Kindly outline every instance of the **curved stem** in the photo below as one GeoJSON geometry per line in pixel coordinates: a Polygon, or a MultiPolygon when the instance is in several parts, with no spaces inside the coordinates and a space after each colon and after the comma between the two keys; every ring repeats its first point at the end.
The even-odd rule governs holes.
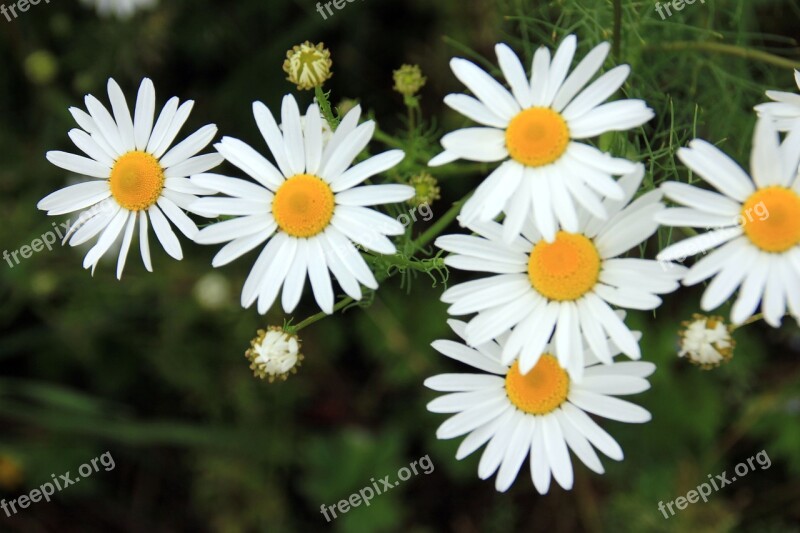
{"type": "Polygon", "coordinates": [[[800,61],[795,61],[762,51],[730,44],[700,41],[675,41],[656,45],[650,45],[646,48],[655,48],[663,50],[676,51],[684,51],[695,50],[730,55],[746,59],[753,59],[777,66],[783,68],[800,69],[800,61]]]}

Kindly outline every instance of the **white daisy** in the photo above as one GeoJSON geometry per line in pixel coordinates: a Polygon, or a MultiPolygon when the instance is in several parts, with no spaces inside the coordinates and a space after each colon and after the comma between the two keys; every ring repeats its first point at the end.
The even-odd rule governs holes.
{"type": "Polygon", "coordinates": [[[276,162],[278,168],[248,145],[227,136],[215,146],[227,160],[253,178],[258,183],[214,174],[192,176],[192,183],[231,196],[199,199],[194,208],[238,217],[205,228],[196,236],[197,243],[212,244],[230,241],[213,259],[213,266],[218,267],[228,263],[268,241],[244,284],[241,301],[246,308],[258,300],[258,311],[263,314],[271,307],[283,284],[282,303],[285,312],[291,312],[299,301],[308,275],[318,306],[327,313],[332,313],[334,297],[328,270],[335,276],[345,293],[357,300],[362,297],[360,283],[374,290],[378,283],[354,243],[381,254],[395,254],[396,248],[386,235],[401,235],[404,230],[399,221],[366,207],[406,200],[414,195],[413,187],[395,184],[357,186],[365,180],[398,164],[405,157],[401,150],[388,151],[350,167],[355,158],[367,145],[376,127],[372,120],[358,125],[361,110],[359,105],[349,112],[329,140],[325,143],[323,121],[317,104],[310,105],[303,124],[295,97],[286,95],[282,104],[282,132],[266,105],[254,102],[255,119],[276,162]]]}
{"type": "Polygon", "coordinates": [[[155,233],[167,253],[175,259],[183,259],[181,246],[168,221],[172,222],[182,233],[191,239],[197,232],[197,226],[182,210],[196,199],[195,194],[206,194],[210,192],[190,183],[186,176],[213,168],[223,161],[219,154],[196,155],[210,143],[217,131],[215,124],[204,126],[174,147],[170,147],[190,114],[194,101],[187,101],[180,105],[176,96],[167,102],[154,125],[155,91],[150,79],[145,78],[140,85],[133,119],[121,89],[113,79],[108,80],[108,90],[113,116],[101,102],[91,95],[85,97],[88,113],[74,107],[69,110],[80,127],[69,131],[69,137],[88,157],[52,150],[45,155],[56,166],[95,179],[62,189],[47,196],[38,203],[38,209],[47,210],[49,215],[60,215],[84,209],[63,240],[73,246],[87,242],[99,234],[99,238],[84,258],[83,267],[94,270],[100,259],[122,234],[122,244],[117,264],[117,278],[121,276],[138,219],[140,250],[146,270],[152,271],[147,227],[151,222],[155,233]]]}
{"type": "Polygon", "coordinates": [[[678,156],[683,163],[719,192],[714,192],[678,182],[663,183],[661,187],[667,197],[685,207],[670,208],[657,215],[656,220],[666,226],[707,228],[711,230],[669,246],[658,255],[659,259],[670,260],[715,250],[692,266],[682,281],[688,287],[713,277],[702,297],[701,308],[707,312],[720,306],[739,288],[739,295],[732,309],[731,320],[737,326],[754,314],[760,301],[765,321],[773,327],[779,327],[787,308],[796,319],[800,320],[800,199],[800,179],[796,178],[800,157],[800,123],[788,134],[782,146],[772,119],[758,119],[754,135],[750,166],[753,179],[733,160],[717,148],[705,141],[697,139],[678,151],[678,156]]]}
{"type": "Polygon", "coordinates": [[[250,348],[246,351],[245,356],[251,363],[250,367],[256,376],[262,379],[267,379],[271,382],[278,378],[286,380],[290,373],[296,373],[304,357],[300,352],[300,341],[297,335],[286,333],[281,327],[271,326],[266,330],[258,330],[256,338],[252,340],[250,348]]]}
{"type": "Polygon", "coordinates": [[[534,55],[530,80],[519,59],[506,44],[497,44],[496,52],[500,66],[511,92],[470,61],[458,58],[451,59],[451,67],[456,76],[475,95],[451,94],[444,99],[448,106],[482,125],[450,132],[441,139],[444,152],[433,158],[429,164],[435,166],[461,159],[485,162],[504,161],[477,189],[462,211],[462,224],[492,219],[502,212],[506,213],[504,240],[509,242],[518,234],[527,215],[533,210],[537,227],[549,243],[554,240],[558,221],[566,231],[577,232],[575,201],[602,219],[607,215],[599,201],[599,195],[619,200],[624,194],[612,176],[632,172],[634,164],[624,159],[614,158],[592,146],[578,141],[610,131],[621,131],[642,125],[655,115],[643,100],[625,99],[603,104],[626,80],[631,67],[623,65],[613,68],[585,87],[602,65],[609,51],[608,42],[597,45],[568,76],[576,47],[576,38],[571,34],[562,42],[551,61],[549,49],[541,46],[534,55]]]}
{"type": "Polygon", "coordinates": [[[624,194],[620,200],[605,200],[604,205],[611,217],[605,222],[584,210],[577,211],[577,232],[559,231],[552,243],[546,241],[529,219],[511,245],[503,242],[501,225],[492,221],[475,223],[469,227],[478,235],[449,235],[438,238],[435,245],[454,254],[444,259],[447,265],[456,269],[492,273],[496,275],[453,286],[442,295],[442,301],[453,305],[447,310],[453,315],[477,314],[464,329],[470,346],[480,345],[514,328],[502,351],[502,363],[509,364],[518,356],[523,374],[534,367],[552,336],[557,347],[561,364],[575,381],[580,381],[584,365],[583,338],[593,354],[604,363],[612,363],[605,339],[609,335],[628,357],[639,359],[640,351],[637,339],[608,304],[630,309],[653,310],[662,303],[657,295],[675,291],[685,268],[670,264],[666,267],[653,260],[618,257],[648,239],[658,227],[652,216],[664,208],[659,190],[649,192],[628,205],[644,175],[643,165],[637,165],[635,171],[622,177],[619,182],[624,194]]]}
{"type": "MultiPolygon", "coordinates": [[[[791,130],[800,120],[800,94],[771,90],[767,90],[766,95],[773,101],[760,104],[754,107],[760,117],[771,116],[775,119],[776,126],[778,130],[783,132],[791,130]]],[[[800,71],[795,70],[795,81],[800,89],[800,71]]]]}
{"type": "Polygon", "coordinates": [[[82,0],[82,3],[90,7],[94,7],[101,16],[115,16],[120,19],[126,19],[131,17],[137,10],[154,7],[157,3],[157,0],[82,0]]]}
{"type": "MultiPolygon", "coordinates": [[[[533,370],[522,375],[517,362],[510,366],[501,362],[500,355],[509,336],[504,334],[497,342],[491,341],[474,348],[449,340],[437,340],[431,345],[442,354],[477,369],[480,373],[458,373],[437,375],[424,381],[427,388],[448,393],[428,403],[428,410],[437,413],[456,413],[439,427],[436,434],[439,439],[450,439],[466,435],[455,456],[460,461],[488,442],[479,462],[478,476],[485,480],[497,472],[495,488],[503,493],[512,485],[525,459],[530,456],[531,479],[539,494],[548,493],[551,476],[566,490],[573,486],[573,469],[569,449],[593,472],[603,475],[604,469],[594,447],[613,460],[623,460],[623,452],[618,443],[586,413],[627,423],[644,423],[651,419],[650,413],[638,405],[613,397],[639,393],[649,389],[650,385],[646,378],[654,372],[656,366],[647,362],[623,362],[604,365],[589,356],[586,361],[585,377],[582,383],[574,382],[558,363],[558,347],[546,346],[533,370]]],[[[465,338],[465,323],[450,319],[449,324],[461,338],[465,338]]],[[[619,350],[605,338],[608,354],[613,357],[619,350]]]]}
{"type": "Polygon", "coordinates": [[[695,313],[692,320],[683,322],[683,327],[680,333],[680,344],[679,357],[687,357],[692,363],[700,366],[705,369],[711,369],[732,358],[735,342],[732,336],[732,327],[726,324],[722,318],[717,316],[711,317],[695,313]]]}

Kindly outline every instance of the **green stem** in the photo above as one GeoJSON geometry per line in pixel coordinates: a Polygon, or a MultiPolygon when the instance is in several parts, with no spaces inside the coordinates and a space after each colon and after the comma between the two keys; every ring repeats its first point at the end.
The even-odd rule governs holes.
{"type": "MultiPolygon", "coordinates": [[[[328,316],[327,313],[321,311],[308,317],[296,325],[286,328],[293,332],[297,332],[306,327],[328,316]]],[[[333,307],[333,311],[335,312],[340,310],[354,301],[351,297],[346,297],[341,300],[333,307]]]]}
{"type": "Polygon", "coordinates": [[[465,196],[453,204],[449,210],[415,240],[412,244],[414,252],[424,247],[436,238],[457,217],[463,205],[473,193],[470,193],[465,196]]]}
{"type": "Polygon", "coordinates": [[[413,258],[406,258],[398,254],[387,256],[382,256],[371,254],[362,254],[368,259],[374,262],[381,261],[400,268],[416,270],[422,272],[428,272],[433,269],[445,267],[443,258],[434,258],[419,260],[413,260],[413,258]]]}
{"type": "Polygon", "coordinates": [[[621,0],[613,0],[613,14],[614,18],[613,31],[613,54],[616,59],[620,59],[621,45],[622,10],[621,0]]]}
{"type": "Polygon", "coordinates": [[[339,123],[338,119],[334,116],[328,96],[322,89],[320,86],[316,86],[314,90],[316,99],[319,104],[321,112],[329,124],[331,129],[335,131],[339,123]]]}
{"type": "Polygon", "coordinates": [[[730,55],[746,59],[753,59],[777,66],[783,68],[796,69],[800,69],[800,61],[795,61],[762,51],[743,47],[735,45],[713,42],[679,41],[674,41],[661,44],[648,46],[647,48],[656,48],[661,50],[674,51],[689,51],[693,50],[730,55]]]}

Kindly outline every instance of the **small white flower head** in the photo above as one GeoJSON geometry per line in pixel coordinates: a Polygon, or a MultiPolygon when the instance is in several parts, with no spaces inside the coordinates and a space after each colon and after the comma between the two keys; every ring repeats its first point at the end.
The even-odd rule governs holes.
{"type": "Polygon", "coordinates": [[[679,357],[687,357],[691,363],[697,365],[706,370],[719,366],[723,362],[727,362],[732,358],[735,342],[732,337],[732,329],[730,325],[726,325],[723,318],[715,316],[707,316],[699,314],[693,314],[693,320],[683,322],[684,327],[680,333],[680,346],[679,357]]]}
{"type": "Polygon", "coordinates": [[[287,333],[280,327],[272,326],[265,330],[258,330],[256,338],[251,341],[251,347],[246,351],[245,356],[251,363],[250,367],[257,378],[268,379],[272,383],[277,377],[285,381],[291,373],[296,373],[304,357],[300,352],[300,342],[297,335],[287,333]]]}
{"type": "Polygon", "coordinates": [[[104,17],[113,16],[119,19],[127,19],[133,16],[139,9],[152,8],[157,4],[157,0],[82,0],[82,3],[88,6],[95,7],[99,15],[104,17]]]}
{"type": "Polygon", "coordinates": [[[227,278],[217,272],[209,272],[201,277],[194,286],[193,295],[200,306],[205,309],[211,311],[215,311],[220,310],[228,306],[231,302],[231,285],[227,278]]]}

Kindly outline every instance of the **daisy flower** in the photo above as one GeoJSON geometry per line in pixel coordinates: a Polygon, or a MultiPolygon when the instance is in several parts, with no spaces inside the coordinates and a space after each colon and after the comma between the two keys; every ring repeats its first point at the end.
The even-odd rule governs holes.
{"type": "Polygon", "coordinates": [[[113,15],[120,19],[125,19],[129,18],[137,11],[141,9],[154,7],[157,3],[157,0],[81,0],[86,5],[95,8],[100,16],[106,16],[113,15]]]}
{"type": "Polygon", "coordinates": [[[572,379],[580,381],[584,366],[583,338],[587,342],[590,352],[602,362],[610,364],[612,360],[605,338],[609,335],[626,355],[637,360],[640,356],[639,345],[634,335],[612,309],[611,305],[638,310],[653,310],[662,303],[658,295],[674,291],[685,269],[677,265],[664,265],[652,260],[618,257],[648,239],[659,227],[652,217],[664,208],[659,190],[649,192],[628,205],[644,175],[643,165],[637,165],[633,173],[624,176],[618,181],[624,193],[620,200],[605,199],[604,206],[611,216],[606,222],[585,211],[578,211],[577,232],[559,231],[553,242],[547,242],[529,219],[518,236],[509,245],[503,242],[501,225],[492,221],[475,223],[469,227],[478,235],[449,235],[438,238],[435,245],[453,254],[445,258],[445,264],[456,269],[491,273],[496,275],[452,286],[442,296],[442,301],[452,305],[447,311],[453,315],[477,314],[465,328],[466,341],[472,346],[479,346],[514,328],[501,353],[502,364],[509,364],[519,356],[520,371],[526,373],[535,367],[545,346],[553,336],[562,367],[569,371],[572,379]]]}
{"type": "MultiPolygon", "coordinates": [[[[510,366],[501,361],[501,354],[510,334],[472,348],[456,341],[438,340],[431,344],[439,353],[475,368],[478,372],[442,374],[427,379],[424,385],[433,390],[448,393],[430,402],[426,408],[433,413],[456,413],[439,427],[436,434],[439,439],[450,439],[466,435],[455,456],[460,461],[487,443],[478,466],[478,476],[485,480],[497,472],[495,489],[505,493],[515,480],[526,458],[530,457],[530,471],[534,486],[541,495],[548,492],[552,476],[566,491],[572,489],[574,473],[569,450],[594,472],[603,474],[604,470],[595,448],[613,460],[623,460],[623,452],[618,443],[586,413],[626,423],[644,423],[651,419],[650,413],[642,407],[615,397],[643,392],[651,387],[646,378],[654,372],[656,366],[647,362],[622,362],[605,365],[590,357],[586,358],[585,380],[576,384],[559,364],[558,346],[545,346],[533,369],[526,374],[521,373],[518,362],[510,366]]],[[[466,324],[450,319],[449,325],[464,340],[466,324]]],[[[612,357],[620,351],[605,338],[608,352],[612,357]]]]}
{"type": "MultiPolygon", "coordinates": [[[[775,121],[776,126],[779,131],[784,132],[791,130],[797,124],[800,119],[800,94],[770,90],[765,93],[773,101],[760,104],[754,107],[761,118],[767,115],[772,116],[775,121]]],[[[796,83],[800,89],[800,71],[795,70],[794,77],[796,83]]]]}
{"type": "Polygon", "coordinates": [[[602,218],[607,215],[598,201],[599,195],[620,200],[624,192],[611,176],[632,172],[634,163],[614,157],[580,141],[611,131],[622,131],[642,125],[655,115],[643,100],[626,99],[604,103],[625,81],[630,71],[629,65],[620,65],[605,73],[587,87],[589,81],[601,67],[609,51],[609,43],[598,44],[568,75],[576,48],[576,38],[571,34],[562,42],[551,61],[550,51],[542,46],[534,55],[530,80],[519,59],[506,44],[498,44],[495,48],[500,67],[510,87],[510,92],[483,70],[468,60],[457,58],[451,59],[451,67],[456,76],[475,95],[451,94],[444,99],[447,105],[481,125],[452,132],[444,136],[441,141],[444,151],[429,162],[432,167],[461,159],[483,162],[502,162],[477,189],[462,211],[462,224],[493,219],[502,212],[506,213],[504,239],[509,243],[518,234],[528,214],[533,211],[538,229],[549,243],[555,239],[557,223],[570,232],[577,231],[576,202],[602,218]]]}
{"type": "Polygon", "coordinates": [[[276,166],[244,142],[226,136],[215,147],[225,158],[252,178],[256,182],[213,174],[196,175],[190,180],[197,185],[229,196],[199,199],[194,208],[237,217],[202,229],[195,238],[199,244],[227,243],[213,259],[213,267],[225,265],[268,240],[244,284],[241,299],[242,306],[248,307],[258,300],[258,310],[262,315],[270,308],[283,285],[281,302],[285,312],[290,313],[300,300],[307,274],[316,300],[323,312],[332,313],[334,296],[328,271],[334,275],[345,293],[357,300],[362,296],[360,284],[376,290],[377,281],[354,244],[381,254],[394,254],[397,250],[387,236],[403,234],[404,228],[398,221],[366,207],[404,201],[415,195],[412,187],[397,184],[361,185],[365,180],[398,164],[405,156],[401,150],[389,150],[350,167],[356,156],[364,150],[373,134],[375,125],[371,120],[358,125],[361,111],[359,105],[350,111],[326,143],[318,104],[311,104],[303,120],[293,95],[286,95],[282,103],[282,131],[265,104],[255,102],[253,108],[257,124],[275,160],[276,166]]]}
{"type": "Polygon", "coordinates": [[[122,243],[117,264],[117,278],[121,277],[134,232],[138,221],[140,250],[146,270],[152,271],[148,232],[151,223],[156,236],[169,255],[178,260],[182,259],[181,245],[170,226],[170,221],[188,238],[193,238],[198,230],[195,224],[183,211],[197,198],[193,195],[211,192],[190,183],[186,176],[211,169],[223,161],[219,154],[195,155],[208,145],[218,130],[214,124],[203,127],[170,149],[172,144],[191,112],[194,102],[189,100],[180,105],[177,97],[171,98],[164,107],[154,125],[155,92],[152,80],[145,78],[140,85],[133,118],[121,89],[113,79],[108,79],[108,90],[113,116],[101,102],[90,94],[84,99],[89,113],[74,107],[69,110],[80,127],[69,131],[70,140],[89,157],[58,151],[50,151],[45,155],[51,163],[66,170],[91,178],[86,182],[66,187],[47,196],[38,203],[38,208],[48,211],[48,215],[59,215],[84,210],[63,239],[73,246],[83,244],[99,234],[98,240],[85,256],[82,266],[93,271],[100,260],[122,234],[122,243]]]}
{"type": "Polygon", "coordinates": [[[800,157],[800,125],[796,126],[781,144],[774,124],[770,118],[758,119],[754,135],[750,162],[752,178],[735,162],[720,150],[707,142],[697,139],[678,151],[678,158],[696,174],[719,192],[712,191],[677,182],[665,182],[661,187],[666,196],[682,206],[665,210],[656,216],[657,221],[666,226],[705,228],[711,230],[670,245],[659,254],[658,258],[666,261],[715,250],[693,265],[683,280],[684,285],[691,286],[713,277],[700,300],[703,311],[715,309],[727,300],[739,289],[738,297],[732,308],[731,320],[735,326],[741,324],[755,313],[760,301],[765,321],[773,327],[779,327],[786,309],[800,321],[800,196],[800,179],[796,178],[800,157]]]}

